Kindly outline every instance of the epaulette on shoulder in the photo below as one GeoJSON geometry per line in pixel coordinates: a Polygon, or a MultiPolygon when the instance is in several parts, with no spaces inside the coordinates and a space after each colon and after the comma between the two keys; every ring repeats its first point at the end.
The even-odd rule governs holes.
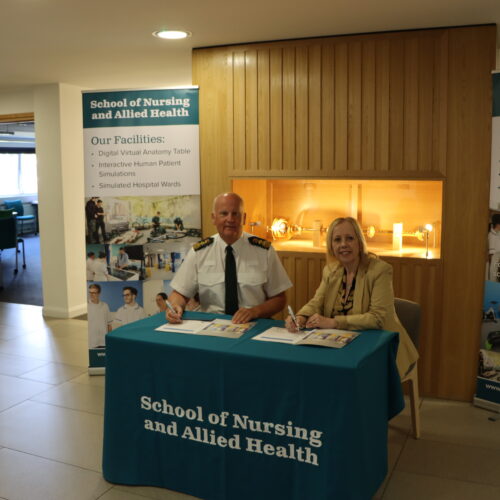
{"type": "Polygon", "coordinates": [[[205,239],[200,241],[193,245],[193,247],[194,251],[198,251],[204,248],[209,246],[214,242],[214,238],[213,237],[209,237],[205,239]]]}
{"type": "Polygon", "coordinates": [[[249,243],[252,245],[260,247],[268,251],[271,246],[271,242],[267,240],[254,236],[248,238],[249,243]]]}

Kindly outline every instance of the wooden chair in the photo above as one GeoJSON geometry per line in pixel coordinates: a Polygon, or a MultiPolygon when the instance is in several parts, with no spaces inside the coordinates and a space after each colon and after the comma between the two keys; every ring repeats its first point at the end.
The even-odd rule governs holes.
{"type": "MultiPolygon", "coordinates": [[[[420,326],[421,311],[418,303],[403,299],[395,298],[395,307],[396,313],[402,324],[408,333],[416,348],[418,349],[420,326]]],[[[418,360],[408,373],[402,379],[402,383],[409,382],[409,390],[411,415],[413,434],[416,440],[420,437],[420,426],[419,403],[420,403],[418,381],[418,360]]]]}

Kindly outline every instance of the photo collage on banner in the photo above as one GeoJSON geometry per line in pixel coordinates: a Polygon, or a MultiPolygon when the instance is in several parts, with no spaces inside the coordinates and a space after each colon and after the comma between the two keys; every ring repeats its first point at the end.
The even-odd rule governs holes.
{"type": "Polygon", "coordinates": [[[491,173],[489,213],[488,230],[488,256],[486,266],[486,278],[483,302],[483,308],[480,343],[478,378],[476,392],[474,400],[477,405],[500,411],[500,73],[494,73],[492,77],[493,91],[493,100],[491,173]]]}
{"type": "Polygon", "coordinates": [[[81,209],[85,211],[86,227],[86,256],[89,338],[89,373],[104,373],[106,334],[116,328],[158,313],[165,314],[166,305],[165,300],[171,290],[169,284],[191,246],[201,238],[198,108],[198,89],[189,87],[180,89],[159,89],[83,92],[83,105],[85,174],[85,198],[81,209]]]}

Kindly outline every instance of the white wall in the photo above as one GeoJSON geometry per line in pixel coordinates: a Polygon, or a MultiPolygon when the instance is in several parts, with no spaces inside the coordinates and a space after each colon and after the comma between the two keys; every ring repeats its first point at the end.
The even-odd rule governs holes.
{"type": "Polygon", "coordinates": [[[9,92],[0,92],[0,115],[8,114],[29,113],[34,111],[34,100],[33,88],[29,87],[28,88],[9,92]]]}
{"type": "Polygon", "coordinates": [[[56,317],[72,317],[86,312],[85,278],[85,250],[83,168],[83,144],[81,98],[81,88],[63,84],[51,84],[34,88],[35,131],[37,143],[38,186],[40,225],[40,241],[42,264],[44,315],[56,317]]]}

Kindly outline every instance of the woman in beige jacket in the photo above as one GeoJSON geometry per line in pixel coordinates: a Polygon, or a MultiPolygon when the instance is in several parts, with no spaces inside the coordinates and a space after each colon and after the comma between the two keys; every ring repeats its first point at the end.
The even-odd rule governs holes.
{"type": "MultiPolygon", "coordinates": [[[[392,279],[392,266],[368,252],[365,240],[358,222],[350,217],[334,219],[327,232],[327,264],[323,270],[322,281],[313,298],[299,310],[296,316],[299,327],[314,328],[332,328],[350,330],[371,330],[376,329],[399,332],[399,345],[397,357],[397,365],[401,377],[406,375],[418,358],[418,352],[395,313],[392,279]]],[[[289,316],[286,320],[286,327],[291,331],[296,331],[296,326],[289,316]]]]}

